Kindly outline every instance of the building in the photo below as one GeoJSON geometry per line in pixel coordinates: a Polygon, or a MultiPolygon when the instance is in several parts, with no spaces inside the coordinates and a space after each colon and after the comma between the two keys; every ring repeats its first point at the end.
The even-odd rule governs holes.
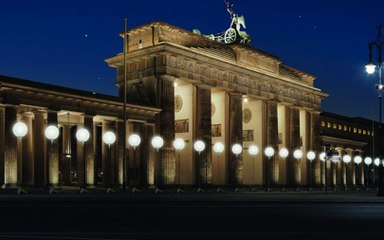
{"type": "Polygon", "coordinates": [[[45,186],[48,178],[51,185],[70,185],[107,186],[111,180],[114,186],[124,184],[124,178],[129,186],[189,185],[198,186],[206,184],[221,186],[302,186],[310,184],[321,184],[321,164],[317,156],[310,166],[305,156],[311,150],[321,152],[319,127],[320,103],[327,95],[314,86],[314,76],[287,66],[277,57],[235,41],[228,44],[207,38],[162,22],[153,22],[127,31],[126,52],[106,59],[107,64],[116,69],[119,97],[109,96],[1,76],[0,80],[1,118],[1,162],[0,177],[5,187],[20,186],[45,186]],[[126,75],[127,119],[127,137],[133,133],[140,134],[142,141],[136,149],[126,143],[126,172],[122,171],[124,154],[123,119],[124,77],[126,75]],[[60,126],[59,140],[51,142],[44,137],[44,128],[51,124],[60,126]],[[15,121],[22,121],[28,126],[28,132],[24,138],[16,138],[11,130],[15,121]],[[102,134],[110,129],[117,134],[117,142],[108,147],[102,140],[102,134]],[[82,127],[90,129],[90,139],[83,143],[76,140],[76,130],[82,127]],[[153,135],[161,135],[165,145],[157,151],[149,144],[153,135]],[[172,144],[176,137],[182,138],[186,144],[184,149],[176,151],[172,144]],[[201,153],[194,150],[193,146],[196,139],[202,140],[206,147],[201,153]],[[218,142],[224,143],[224,153],[214,152],[211,146],[218,142]],[[268,145],[275,150],[275,154],[267,158],[263,152],[268,145]],[[258,155],[250,155],[247,150],[252,145],[258,146],[258,155]],[[276,153],[285,146],[290,154],[286,157],[281,157],[276,153]],[[235,155],[230,148],[235,144],[240,144],[242,152],[235,155]],[[303,154],[295,159],[292,153],[298,148],[303,154]]]}
{"type": "MultiPolygon", "coordinates": [[[[320,143],[322,146],[329,145],[336,149],[340,156],[340,160],[333,163],[330,161],[327,166],[329,174],[328,182],[332,185],[337,186],[370,186],[377,182],[378,172],[377,166],[382,156],[383,142],[382,138],[383,132],[381,124],[375,121],[361,118],[352,118],[328,112],[322,112],[320,116],[320,143]],[[342,158],[346,155],[351,156],[350,163],[346,163],[342,158]],[[361,163],[357,158],[357,164],[354,157],[361,156],[361,163]]],[[[325,182],[324,175],[321,181],[325,182]]]]}

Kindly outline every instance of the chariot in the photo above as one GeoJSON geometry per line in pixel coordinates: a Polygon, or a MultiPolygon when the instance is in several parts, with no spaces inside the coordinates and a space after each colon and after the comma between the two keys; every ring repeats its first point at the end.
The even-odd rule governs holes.
{"type": "Polygon", "coordinates": [[[233,43],[238,42],[245,44],[249,44],[251,42],[251,38],[245,31],[241,31],[241,27],[246,28],[244,16],[239,16],[232,10],[233,4],[228,2],[224,1],[225,2],[227,6],[227,10],[229,13],[231,17],[231,22],[229,26],[229,28],[222,32],[214,34],[210,34],[206,35],[201,33],[197,28],[192,31],[196,34],[201,35],[213,40],[220,42],[220,43],[229,44],[233,43]]]}

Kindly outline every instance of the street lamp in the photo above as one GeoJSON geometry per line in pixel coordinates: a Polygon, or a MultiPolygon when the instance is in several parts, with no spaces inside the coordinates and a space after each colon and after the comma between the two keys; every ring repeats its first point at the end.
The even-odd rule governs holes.
{"type": "Polygon", "coordinates": [[[159,149],[163,147],[164,143],[164,141],[162,137],[160,136],[154,136],[151,141],[151,145],[158,151],[159,151],[159,149]]]}
{"type": "MultiPolygon", "coordinates": [[[[164,139],[160,136],[155,136],[151,139],[151,143],[152,147],[156,149],[157,153],[158,154],[160,148],[162,148],[164,144],[164,139]]],[[[160,193],[163,191],[161,190],[160,190],[156,185],[154,189],[154,193],[160,193]]]]}
{"type": "MultiPolygon", "coordinates": [[[[201,161],[200,156],[201,152],[204,151],[205,147],[205,143],[201,140],[196,140],[194,144],[194,150],[198,152],[199,161],[200,159],[201,161]]],[[[205,183],[207,186],[208,182],[208,166],[209,164],[207,159],[204,160],[205,174],[205,183]]],[[[199,192],[203,189],[199,187],[198,189],[198,193],[199,192]]],[[[200,177],[199,178],[200,180],[200,177]]]]}
{"type": "Polygon", "coordinates": [[[134,150],[140,145],[141,141],[141,137],[137,134],[131,134],[128,139],[128,141],[129,145],[133,147],[134,150]]]}
{"type": "MultiPolygon", "coordinates": [[[[17,137],[17,140],[21,142],[21,139],[27,134],[28,130],[28,128],[26,124],[22,122],[18,122],[14,124],[12,130],[13,134],[17,137]]],[[[18,194],[23,193],[28,193],[20,187],[19,187],[17,191],[18,194]]]]}
{"type": "MultiPolygon", "coordinates": [[[[236,163],[235,167],[237,172],[237,169],[240,164],[239,160],[238,159],[238,155],[241,154],[242,150],[243,150],[241,145],[237,143],[235,143],[232,147],[232,153],[236,155],[236,163]]],[[[235,189],[235,192],[238,192],[239,190],[239,189],[237,186],[235,189]]]]}
{"type": "Polygon", "coordinates": [[[45,136],[49,141],[50,139],[50,150],[48,153],[48,158],[46,162],[46,174],[47,178],[46,182],[46,186],[49,190],[50,195],[54,191],[53,188],[50,188],[50,183],[49,185],[50,179],[50,162],[52,157],[53,145],[53,141],[57,139],[59,135],[59,131],[60,132],[57,126],[55,125],[49,125],[45,130],[44,132],[45,136]]]}
{"type": "MultiPolygon", "coordinates": [[[[185,145],[185,141],[184,140],[180,138],[176,138],[173,143],[173,147],[174,147],[178,154],[177,165],[177,181],[179,185],[180,185],[180,151],[184,149],[185,145]]],[[[180,188],[182,187],[179,186],[177,190],[177,193],[180,193],[184,191],[180,188]]]]}
{"type": "Polygon", "coordinates": [[[271,191],[270,184],[270,159],[274,154],[275,152],[273,148],[269,146],[264,150],[265,155],[269,158],[268,159],[266,163],[267,175],[267,191],[269,192],[271,191]]]}
{"type": "MultiPolygon", "coordinates": [[[[220,142],[216,142],[213,146],[213,149],[216,154],[217,154],[218,164],[217,162],[218,168],[217,172],[218,180],[218,184],[220,181],[219,182],[220,170],[220,154],[225,151],[223,150],[225,149],[224,144],[220,142]]],[[[221,192],[222,190],[219,186],[217,189],[217,192],[221,192]]]]}
{"type": "Polygon", "coordinates": [[[13,134],[19,139],[23,138],[27,133],[28,132],[28,128],[26,124],[22,122],[18,122],[14,124],[12,130],[13,134]]]}
{"type": "Polygon", "coordinates": [[[345,167],[346,179],[346,190],[348,190],[348,166],[347,166],[351,161],[352,160],[350,155],[346,154],[347,155],[344,155],[342,159],[344,163],[345,167]]]}
{"type": "MultiPolygon", "coordinates": [[[[320,165],[320,169],[321,181],[321,185],[323,185],[325,191],[325,184],[326,180],[323,184],[323,170],[322,163],[324,163],[324,173],[326,170],[326,154],[325,152],[321,152],[319,155],[320,165]]],[[[325,175],[326,177],[326,174],[325,175]]]]}
{"type": "MultiPolygon", "coordinates": [[[[384,86],[382,83],[382,71],[383,63],[382,52],[382,48],[384,44],[384,39],[381,32],[382,24],[378,24],[377,28],[378,32],[375,40],[370,42],[369,43],[369,63],[365,66],[368,74],[373,74],[375,71],[376,66],[372,61],[372,48],[376,46],[377,53],[378,63],[377,61],[378,73],[378,82],[375,86],[376,90],[378,91],[379,109],[379,134],[381,134],[382,114],[382,91],[384,90],[384,86]]],[[[377,196],[384,196],[383,168],[383,164],[379,164],[378,168],[379,174],[377,196]]],[[[379,155],[381,155],[380,152],[379,155]]]]}
{"type": "MultiPolygon", "coordinates": [[[[81,128],[77,130],[76,134],[76,138],[84,147],[84,143],[89,140],[90,136],[90,134],[88,130],[84,128],[81,128]]],[[[85,150],[83,146],[83,181],[82,185],[80,189],[80,194],[88,193],[87,192],[86,187],[86,165],[85,150]]]]}
{"type": "MultiPolygon", "coordinates": [[[[359,172],[358,167],[361,163],[362,161],[362,157],[357,155],[358,156],[355,156],[353,160],[354,160],[355,166],[356,183],[356,185],[358,185],[359,175],[360,175],[359,172]]],[[[357,190],[359,189],[358,187],[357,190]]]]}
{"type": "Polygon", "coordinates": [[[370,157],[365,157],[364,160],[365,165],[366,163],[366,167],[367,169],[365,171],[366,175],[365,180],[366,178],[366,185],[370,185],[370,166],[372,163],[372,158],[370,157]]]}
{"type": "MultiPolygon", "coordinates": [[[[300,149],[296,149],[293,153],[294,158],[298,161],[294,164],[298,164],[295,166],[297,166],[296,170],[299,171],[299,168],[298,163],[301,159],[303,157],[303,153],[300,149]]],[[[299,191],[299,186],[298,188],[299,183],[296,183],[297,187],[296,191],[299,191]]],[[[296,174],[298,174],[297,172],[296,174]]]]}
{"type": "MultiPolygon", "coordinates": [[[[136,148],[140,145],[141,141],[141,137],[137,134],[133,133],[135,134],[131,134],[128,139],[128,142],[131,147],[133,147],[133,164],[136,169],[136,161],[135,152],[136,148]]],[[[135,187],[137,186],[133,186],[132,191],[132,193],[139,192],[141,191],[135,187]]]]}
{"type": "MultiPolygon", "coordinates": [[[[254,175],[255,177],[254,170],[255,172],[254,166],[255,158],[259,151],[258,147],[256,145],[252,145],[248,147],[248,152],[252,157],[252,180],[254,185],[255,183],[255,182],[254,175]]],[[[251,191],[254,192],[255,190],[255,188],[252,188],[251,191]]]]}
{"type": "Polygon", "coordinates": [[[285,159],[289,154],[289,152],[287,148],[283,148],[279,150],[279,155],[280,157],[285,159]]]}
{"type": "MultiPolygon", "coordinates": [[[[278,153],[280,157],[284,159],[284,160],[288,157],[289,153],[288,149],[284,147],[280,149],[278,153]]],[[[282,191],[283,192],[285,192],[285,188],[283,186],[282,191]]]]}
{"type": "Polygon", "coordinates": [[[112,187],[112,181],[113,183],[112,176],[112,165],[111,152],[111,148],[110,150],[111,145],[115,143],[116,139],[116,136],[114,132],[110,131],[106,131],[103,135],[102,138],[103,142],[108,145],[107,160],[109,168],[109,175],[107,193],[115,192],[114,191],[114,189],[112,187]]]}
{"type": "Polygon", "coordinates": [[[307,154],[307,159],[308,159],[310,164],[309,165],[309,191],[312,191],[312,186],[311,188],[312,184],[312,163],[316,156],[315,152],[311,151],[310,150],[307,154]]]}

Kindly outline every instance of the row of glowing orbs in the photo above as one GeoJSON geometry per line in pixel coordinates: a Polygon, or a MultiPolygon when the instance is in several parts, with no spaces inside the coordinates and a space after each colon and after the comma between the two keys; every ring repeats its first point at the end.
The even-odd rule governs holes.
{"type": "MultiPolygon", "coordinates": [[[[17,122],[13,127],[12,131],[16,137],[21,138],[27,134],[28,130],[27,125],[22,122],[17,122]]],[[[56,139],[59,135],[59,129],[55,125],[50,125],[45,130],[45,136],[52,141],[56,139]]],[[[77,140],[83,143],[89,140],[90,134],[88,130],[84,128],[80,128],[76,133],[77,140]]],[[[115,133],[111,131],[108,131],[104,133],[102,138],[104,142],[110,146],[116,141],[116,137],[115,133]]],[[[131,134],[128,139],[128,143],[135,148],[142,142],[140,136],[136,134],[131,134]]],[[[164,141],[162,137],[158,136],[154,136],[151,141],[152,146],[158,150],[164,145],[164,141]]],[[[173,147],[178,151],[184,149],[185,145],[185,141],[180,138],[176,138],[173,143],[173,147]]],[[[201,140],[197,140],[194,144],[194,149],[200,153],[205,149],[205,143],[201,140]]],[[[213,147],[213,150],[217,153],[222,153],[224,150],[224,144],[220,142],[216,142],[213,147]]],[[[373,162],[371,157],[366,157],[363,162],[367,165],[374,163],[377,167],[380,163],[380,159],[376,158],[373,162]]],[[[235,155],[239,155],[243,149],[240,144],[237,143],[232,146],[232,151],[235,155]]],[[[256,156],[259,151],[258,147],[252,144],[248,149],[248,153],[252,156],[256,156]]],[[[289,155],[289,151],[285,147],[279,150],[279,157],[285,158],[289,155]]],[[[272,157],[276,151],[271,147],[267,147],[264,152],[267,157],[272,157]]],[[[301,159],[303,155],[302,150],[296,149],[293,154],[294,158],[301,159]]],[[[307,153],[307,159],[311,161],[314,160],[316,155],[312,150],[307,153]]],[[[343,155],[343,162],[347,164],[352,160],[350,155],[343,155]]],[[[354,156],[354,163],[359,164],[364,160],[359,156],[354,156]]],[[[319,157],[321,161],[325,161],[326,152],[322,152],[319,157]]]]}

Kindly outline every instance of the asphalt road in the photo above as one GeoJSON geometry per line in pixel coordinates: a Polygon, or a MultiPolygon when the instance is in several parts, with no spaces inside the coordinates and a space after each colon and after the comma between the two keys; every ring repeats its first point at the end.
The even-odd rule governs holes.
{"type": "Polygon", "coordinates": [[[192,194],[178,195],[174,194],[165,196],[141,195],[91,195],[87,196],[71,195],[41,196],[37,195],[11,196],[0,196],[0,239],[357,239],[384,238],[384,200],[378,199],[371,195],[337,195],[325,197],[321,195],[289,194],[230,194],[222,195],[208,194],[202,195],[192,194]]]}

